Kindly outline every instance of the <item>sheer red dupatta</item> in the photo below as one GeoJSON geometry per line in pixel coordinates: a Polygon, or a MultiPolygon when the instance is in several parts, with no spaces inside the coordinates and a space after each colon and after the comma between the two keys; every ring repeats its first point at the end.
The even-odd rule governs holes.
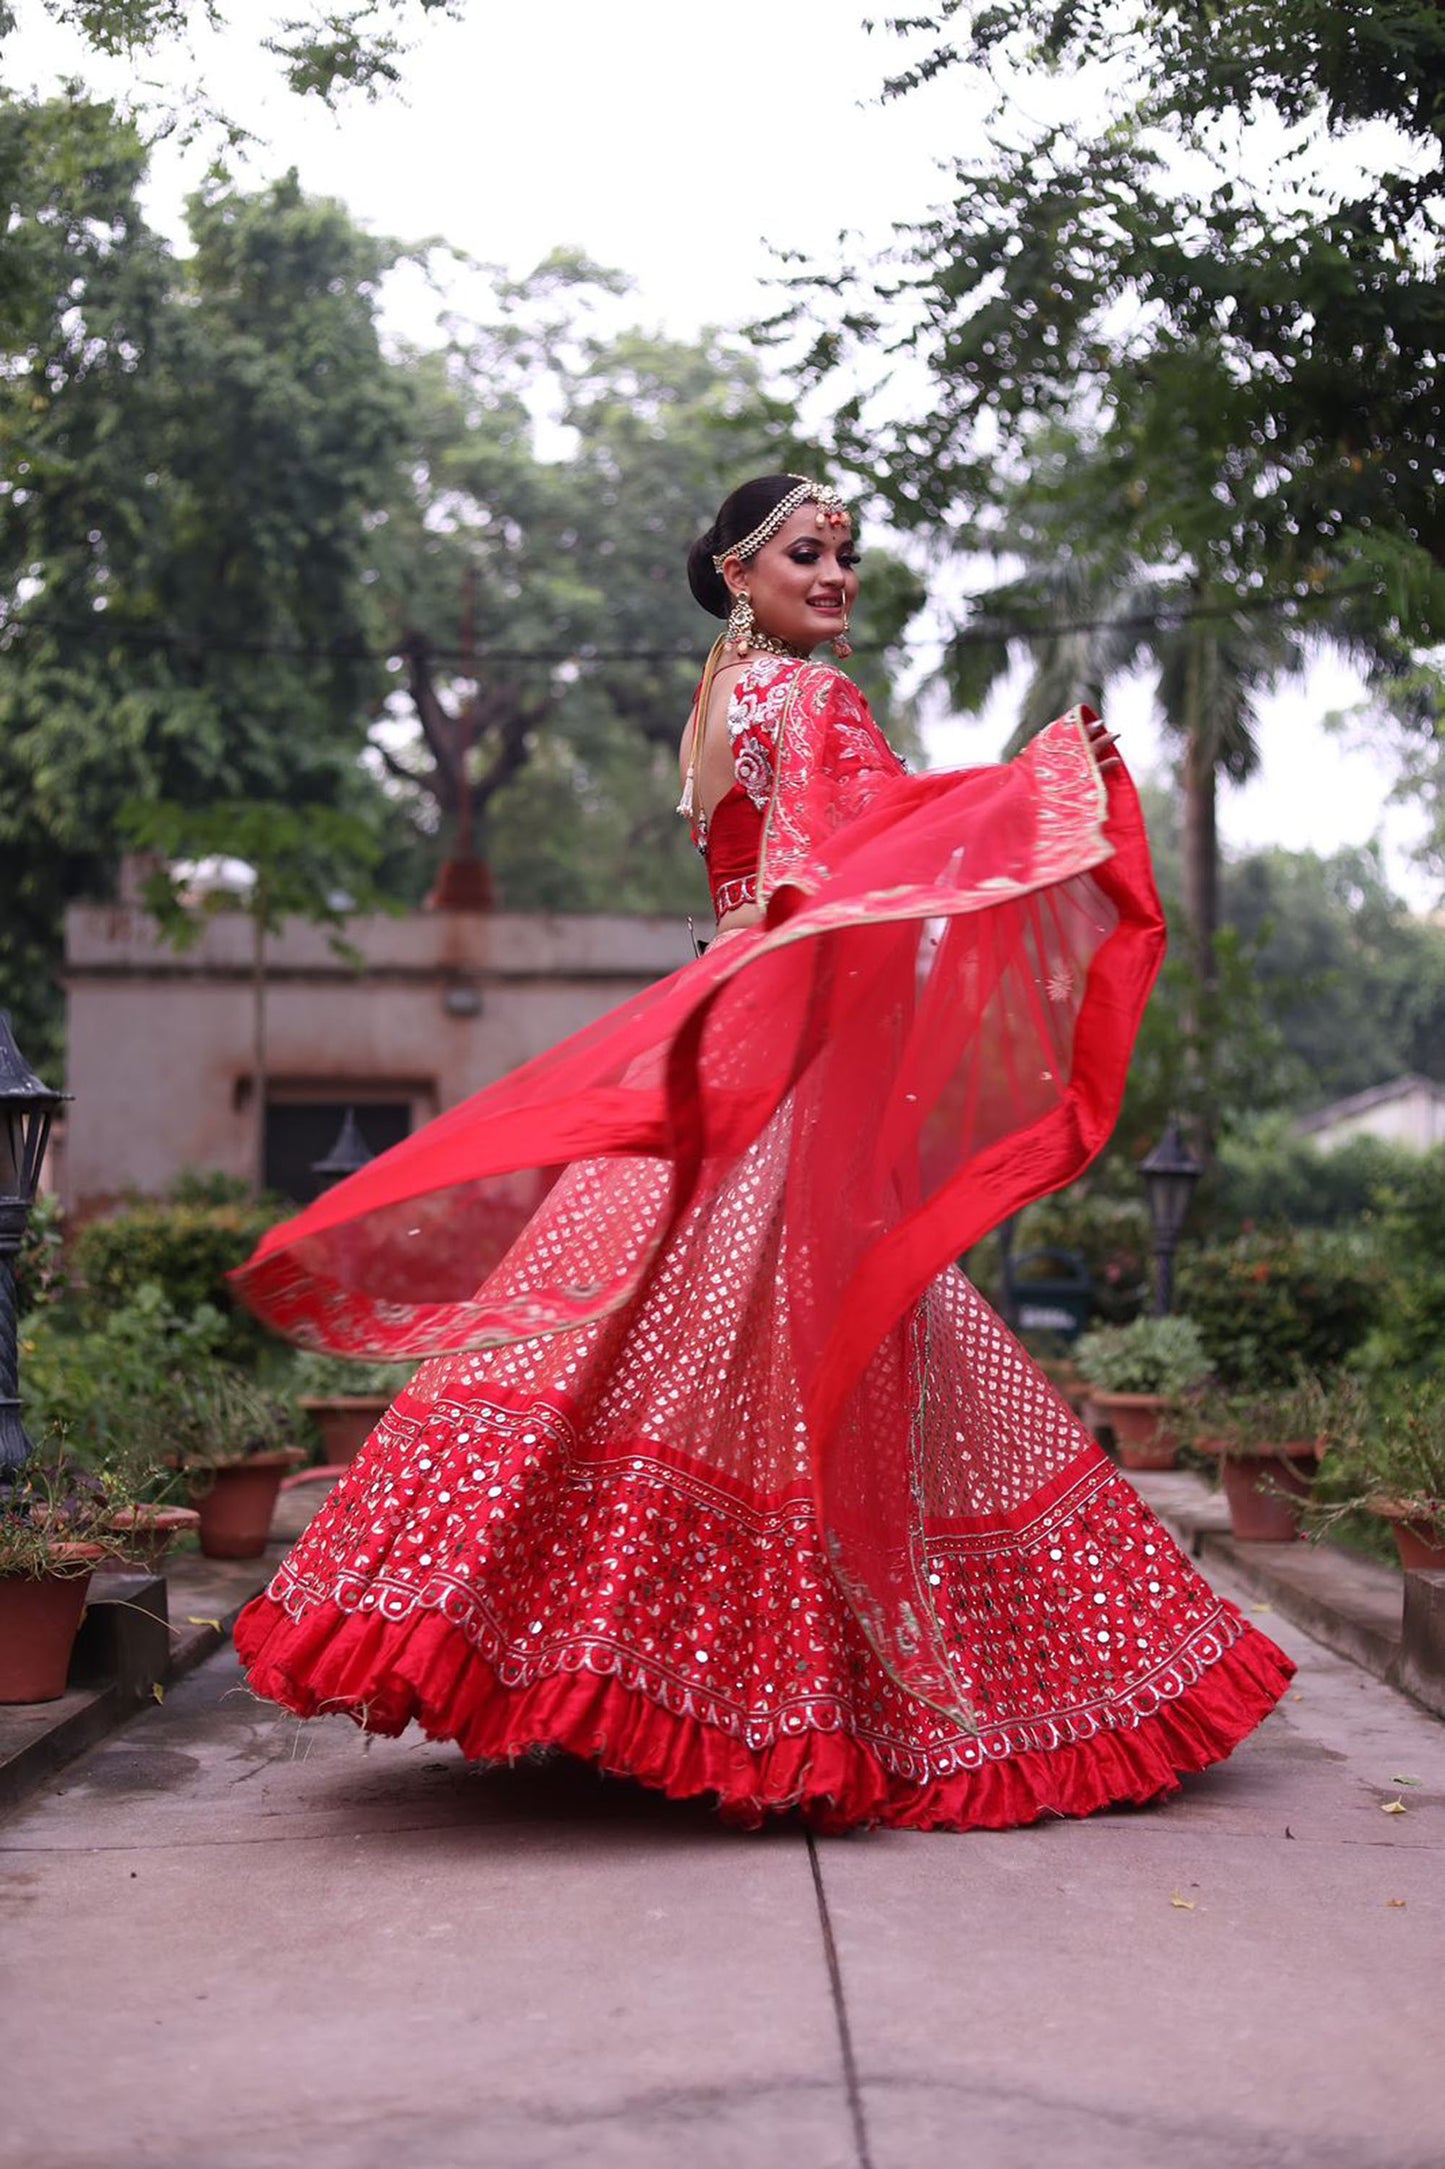
{"type": "Polygon", "coordinates": [[[766,925],[731,940],[392,1149],[268,1237],[234,1280],[240,1296],[279,1330],[308,1345],[366,1356],[417,1356],[567,1330],[630,1301],[682,1212],[735,1175],[742,1157],[772,1124],[787,1141],[781,1290],[807,1406],[819,1505],[835,1570],[878,1653],[905,1688],[967,1720],[967,1682],[954,1676],[929,1599],[923,1535],[930,1455],[950,1447],[928,1430],[926,1329],[916,1301],[937,1273],[1006,1214],[1076,1176],[1104,1143],[1117,1112],[1130,1049],[1162,949],[1162,930],[1136,798],[1122,774],[1105,789],[1079,711],[1051,727],[1009,766],[914,778],[903,774],[851,683],[823,665],[797,667],[780,724],[760,875],[766,925]],[[564,1260],[549,1276],[508,1271],[505,1252],[568,1163],[601,1157],[649,1162],[656,1175],[646,1212],[601,1216],[585,1260],[564,1260]]]}

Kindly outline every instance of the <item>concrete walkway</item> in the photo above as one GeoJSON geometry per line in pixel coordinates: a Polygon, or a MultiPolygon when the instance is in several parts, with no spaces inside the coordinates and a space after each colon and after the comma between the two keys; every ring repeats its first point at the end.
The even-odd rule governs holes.
{"type": "Polygon", "coordinates": [[[1164,1807],[998,1835],[865,1834],[813,1843],[796,1827],[750,1837],[565,1763],[481,1774],[421,1739],[366,1744],[343,1719],[304,1727],[250,1700],[227,1653],[216,1657],[0,1826],[5,2071],[0,2162],[41,2169],[144,2164],[171,2169],[701,2169],[1054,2169],[1436,2169],[1445,2157],[1445,1727],[1272,1616],[1260,1620],[1303,1662],[1296,1696],[1228,1763],[1164,1807]]]}

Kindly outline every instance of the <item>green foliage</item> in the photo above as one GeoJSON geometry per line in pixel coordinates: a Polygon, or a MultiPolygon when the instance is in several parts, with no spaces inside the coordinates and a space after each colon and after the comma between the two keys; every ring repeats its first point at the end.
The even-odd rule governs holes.
{"type": "Polygon", "coordinates": [[[1082,1257],[1093,1283],[1095,1314],[1105,1324],[1123,1324],[1137,1316],[1147,1301],[1150,1283],[1151,1234],[1143,1196],[1117,1197],[1087,1180],[1029,1207],[1021,1220],[1015,1244],[1018,1255],[1030,1250],[1064,1250],[1082,1257]]]}
{"type": "Polygon", "coordinates": [[[272,801],[226,802],[203,806],[141,800],[121,809],[120,830],[131,848],[160,855],[165,862],[145,882],[144,902],[169,940],[182,948],[194,942],[215,910],[243,909],[259,936],[278,933],[287,917],[298,917],[340,929],[352,911],[390,908],[393,901],[376,889],[372,877],[384,849],[376,815],[369,819],[330,807],[297,808],[272,801]],[[251,870],[242,898],[223,886],[209,890],[198,904],[192,900],[188,880],[173,862],[233,854],[251,870]]]}
{"type": "Polygon", "coordinates": [[[246,1179],[213,1169],[188,1168],[181,1171],[172,1183],[167,1194],[169,1202],[176,1205],[199,1207],[246,1205],[252,1202],[252,1191],[246,1179]]]}
{"type": "MultiPolygon", "coordinates": [[[[406,29],[422,24],[429,15],[459,15],[465,0],[393,0],[384,10],[376,0],[344,0],[338,5],[315,0],[291,0],[287,12],[272,12],[258,23],[251,9],[228,11],[263,50],[277,58],[285,86],[296,95],[313,95],[331,106],[353,91],[372,99],[400,81],[406,29]]],[[[45,0],[50,15],[77,30],[98,55],[139,58],[186,41],[197,27],[225,30],[229,13],[222,0],[45,0]]],[[[15,28],[11,9],[0,6],[0,40],[15,28]]]]}
{"type": "Polygon", "coordinates": [[[132,1472],[124,1465],[107,1465],[100,1473],[76,1461],[72,1455],[50,1448],[33,1456],[8,1492],[0,1516],[0,1575],[67,1579],[92,1572],[102,1561],[95,1550],[114,1551],[113,1515],[136,1504],[139,1496],[132,1472]]]}
{"type": "MultiPolygon", "coordinates": [[[[684,825],[675,818],[678,747],[714,623],[700,614],[683,577],[687,550],[729,488],[752,472],[818,469],[818,454],[797,437],[794,407],[767,391],[753,352],[715,330],[690,345],[629,330],[602,339],[588,326],[589,304],[617,278],[580,259],[556,255],[519,284],[498,283],[492,320],[469,325],[451,349],[409,357],[414,488],[377,533],[377,591],[407,668],[375,751],[400,801],[441,849],[471,848],[491,864],[503,903],[520,909],[685,911],[706,900],[703,880],[684,825]],[[531,413],[553,412],[572,440],[564,461],[533,456],[531,413]]],[[[857,627],[861,683],[889,723],[886,650],[922,602],[918,581],[885,551],[870,551],[857,627]]]]}
{"type": "MultiPolygon", "coordinates": [[[[897,25],[925,41],[922,57],[895,80],[898,92],[954,64],[987,68],[999,97],[981,146],[956,161],[952,201],[917,229],[899,283],[912,308],[900,337],[929,363],[931,402],[900,424],[888,449],[888,486],[930,522],[956,505],[992,504],[999,476],[1060,416],[1087,416],[1100,480],[1114,488],[1118,538],[1138,541],[1141,563],[1183,563],[1241,592],[1259,571],[1307,596],[1332,586],[1363,637],[1432,638],[1445,612],[1445,537],[1438,477],[1439,355],[1445,332],[1436,243],[1445,119],[1445,16],[1426,0],[1341,9],[1333,0],[1183,9],[1155,0],[1127,8],[1096,0],[1040,13],[1025,0],[982,7],[936,6],[897,25]],[[1248,156],[1251,127],[1274,140],[1285,125],[1325,139],[1372,127],[1371,153],[1281,189],[1275,158],[1248,156]],[[1088,123],[1026,120],[1038,78],[1088,68],[1088,123]]],[[[847,369],[856,417],[858,371],[883,347],[876,296],[845,290],[837,317],[818,326],[815,366],[847,369]]]]}
{"type": "Polygon", "coordinates": [[[1389,1295],[1374,1330],[1361,1352],[1361,1363],[1371,1376],[1385,1382],[1404,1373],[1445,1375],[1445,1148],[1414,1157],[1382,1195],[1381,1248],[1390,1270],[1389,1295]]]}
{"type": "Polygon", "coordinates": [[[1357,1240],[1329,1232],[1247,1232],[1231,1240],[1189,1247],[1180,1253],[1177,1294],[1182,1309],[1197,1323],[1212,1369],[1223,1387],[1256,1390],[1291,1383],[1300,1369],[1329,1373],[1344,1364],[1360,1345],[1381,1310],[1385,1280],[1379,1260],[1357,1240]]]}
{"type": "Polygon", "coordinates": [[[176,1379],[153,1427],[156,1444],[194,1474],[191,1491],[203,1488],[206,1469],[279,1451],[304,1460],[301,1418],[289,1396],[221,1363],[176,1379]]]}
{"type": "Polygon", "coordinates": [[[0,281],[0,446],[13,486],[0,496],[0,854],[7,871],[7,910],[0,924],[0,985],[32,1061],[53,1064],[58,1050],[60,924],[68,900],[107,895],[116,872],[119,811],[130,802],[268,801],[324,818],[374,802],[377,788],[356,765],[385,673],[369,656],[376,634],[366,523],[393,487],[405,402],[376,332],[376,288],[390,256],[334,205],[304,198],[293,176],[251,196],[216,187],[190,200],[191,252],[176,258],[148,228],[139,206],[146,153],[109,106],[65,98],[37,105],[0,101],[0,169],[12,211],[0,281]]]}
{"type": "Polygon", "coordinates": [[[1298,1372],[1292,1381],[1261,1390],[1212,1390],[1186,1412],[1182,1442],[1225,1440],[1232,1455],[1267,1454],[1281,1446],[1331,1442],[1355,1419],[1359,1393],[1358,1384],[1347,1378],[1327,1381],[1307,1372],[1298,1372]]]}
{"type": "MultiPolygon", "coordinates": [[[[110,107],[80,99],[0,103],[0,171],[12,208],[0,278],[0,447],[15,484],[0,500],[0,837],[8,904],[0,925],[0,987],[32,1061],[55,1066],[60,1052],[59,956],[65,904],[111,894],[121,845],[244,858],[265,876],[254,896],[266,916],[426,890],[439,852],[472,848],[495,865],[503,902],[522,908],[685,910],[705,897],[676,801],[676,753],[710,627],[687,594],[684,553],[728,486],[748,472],[818,464],[744,342],[711,332],[694,344],[592,329],[591,303],[625,283],[581,258],[555,255],[524,282],[497,281],[489,320],[452,326],[446,347],[382,352],[377,327],[378,284],[399,253],[288,178],[250,194],[214,181],[189,201],[190,250],[173,254],[142,216],[145,147],[110,107]],[[535,415],[567,432],[565,457],[539,458],[535,415]]],[[[885,552],[871,552],[859,676],[887,714],[884,651],[922,600],[916,579],[885,552]]],[[[150,898],[179,927],[179,884],[159,875],[150,898]]],[[[345,20],[369,41],[382,30],[364,11],[345,20]]]]}
{"type": "Polygon", "coordinates": [[[1419,1160],[1416,1153],[1363,1134],[1325,1151],[1297,1132],[1292,1119],[1278,1112],[1241,1125],[1221,1143],[1209,1200],[1215,1225],[1226,1227],[1342,1227],[1372,1217],[1383,1196],[1411,1180],[1419,1160]]]}
{"type": "Polygon", "coordinates": [[[55,1310],[30,1320],[21,1345],[21,1379],[27,1423],[38,1443],[60,1442],[69,1463],[96,1474],[113,1501],[154,1487],[160,1471],[179,1462],[197,1465],[295,1446],[301,1426],[286,1386],[266,1384],[226,1359],[231,1330],[225,1315],[208,1303],[186,1312],[171,1303],[159,1285],[151,1281],[138,1287],[128,1300],[91,1318],[55,1310]]]}
{"type": "Polygon", "coordinates": [[[294,1354],[284,1375],[285,1387],[292,1397],[311,1396],[327,1398],[351,1395],[366,1396],[384,1395],[389,1402],[407,1385],[416,1371],[415,1363],[368,1362],[300,1350],[294,1354]]]}
{"type": "Polygon", "coordinates": [[[60,1307],[31,1315],[22,1333],[20,1347],[21,1390],[26,1424],[39,1447],[52,1437],[63,1441],[65,1450],[91,1469],[133,1467],[157,1462],[164,1450],[164,1413],[181,1382],[217,1367],[228,1339],[228,1322],[219,1309],[205,1302],[185,1309],[171,1303],[159,1284],[144,1282],[130,1287],[125,1297],[90,1321],[60,1307]]]}
{"type": "Polygon", "coordinates": [[[22,1321],[29,1312],[44,1309],[64,1300],[69,1291],[70,1280],[64,1245],[65,1214],[58,1198],[52,1194],[41,1195],[35,1201],[22,1239],[15,1270],[18,1310],[22,1321]]]}
{"type": "Polygon", "coordinates": [[[1216,982],[1202,988],[1195,960],[1176,936],[1177,913],[1170,905],[1170,946],[1143,1020],[1130,1069],[1123,1110],[1109,1149],[1114,1164],[1128,1166],[1132,1183],[1138,1160],[1158,1141],[1171,1115],[1207,1125],[1217,1134],[1226,1134],[1260,1109],[1277,1105],[1293,1081],[1280,1031],[1267,1012],[1251,949],[1229,928],[1221,933],[1215,946],[1216,982]]]}
{"type": "Polygon", "coordinates": [[[1190,1316],[1176,1314],[1164,1317],[1142,1316],[1125,1325],[1103,1326],[1082,1336],[1073,1351],[1077,1367],[1089,1384],[1103,1392],[1155,1394],[1177,1399],[1202,1382],[1210,1366],[1199,1328],[1190,1316]]]}
{"type": "Polygon", "coordinates": [[[112,1318],[125,1312],[148,1285],[158,1295],[166,1314],[184,1320],[213,1314],[222,1321],[217,1351],[240,1361],[252,1360],[262,1337],[259,1326],[230,1302],[225,1283],[226,1273],[243,1263],[267,1229],[288,1210],[280,1204],[203,1205],[138,1203],[109,1218],[88,1222],[75,1237],[71,1252],[71,1267],[87,1293],[87,1313],[109,1331],[112,1318]]]}
{"type": "Polygon", "coordinates": [[[1309,1518],[1318,1533],[1333,1532],[1344,1517],[1360,1512],[1379,1499],[1411,1508],[1417,1517],[1445,1530],[1445,1372],[1421,1379],[1385,1381],[1359,1391],[1332,1427],[1323,1475],[1309,1518]]]}
{"type": "Polygon", "coordinates": [[[1371,846],[1323,854],[1270,850],[1244,854],[1226,866],[1223,885],[1224,915],[1248,947],[1262,1005],[1275,1022],[1291,1061],[1296,1101],[1315,1106],[1411,1070],[1445,1076],[1445,931],[1412,916],[1388,886],[1377,850],[1371,846]]]}

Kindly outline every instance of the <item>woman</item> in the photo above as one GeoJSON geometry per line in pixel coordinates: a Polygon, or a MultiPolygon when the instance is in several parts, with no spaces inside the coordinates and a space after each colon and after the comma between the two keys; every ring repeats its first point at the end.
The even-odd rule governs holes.
{"type": "Polygon", "coordinates": [[[951,1261],[1008,1213],[1076,1176],[1108,1137],[1164,937],[1136,800],[1109,741],[1086,710],[1060,720],[1006,768],[907,777],[844,674],[809,658],[828,639],[843,653],[859,568],[850,515],[832,490],[801,477],[771,475],[735,490],[688,561],[694,595],[729,627],[711,654],[682,746],[683,804],[708,867],[720,937],[700,960],[409,1139],[269,1236],[237,1280],[244,1299],[293,1339],[347,1353],[428,1358],[236,1632],[254,1689],[304,1716],[335,1709],[388,1734],[414,1720],[480,1759],[555,1746],[679,1796],[711,1794],[732,1821],[799,1806],[817,1826],[997,1827],[1156,1796],[1230,1751],[1284,1691],[1288,1661],[1204,1584],[951,1261]]]}

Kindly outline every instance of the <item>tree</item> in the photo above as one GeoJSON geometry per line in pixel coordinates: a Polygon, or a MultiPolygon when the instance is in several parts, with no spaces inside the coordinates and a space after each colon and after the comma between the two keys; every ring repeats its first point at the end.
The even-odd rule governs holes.
{"type": "MultiPolygon", "coordinates": [[[[983,499],[1053,419],[1086,417],[1120,485],[1119,512],[1147,560],[1191,557],[1203,516],[1216,578],[1244,587],[1264,574],[1306,596],[1328,583],[1357,597],[1360,631],[1384,642],[1430,636],[1445,611],[1445,511],[1438,466],[1445,303],[1437,276],[1445,125],[1445,17],[1431,0],[1251,0],[1178,9],[1163,0],[1082,0],[1041,13],[1026,0],[938,0],[900,25],[934,42],[891,86],[903,96],[922,78],[961,64],[991,69],[1003,88],[983,154],[957,161],[953,202],[908,234],[888,289],[892,330],[868,296],[815,347],[814,369],[856,362],[870,343],[911,348],[929,363],[930,400],[893,433],[888,483],[900,503],[934,515],[983,499]],[[1084,122],[1026,121],[1029,86],[1069,73],[1084,122]],[[1311,130],[1343,155],[1308,163],[1311,130]]],[[[842,406],[845,427],[862,412],[856,395],[842,406]]]]}
{"type": "Polygon", "coordinates": [[[369,655],[377,625],[365,573],[366,516],[392,493],[404,408],[375,330],[376,284],[389,255],[333,205],[304,198],[293,177],[250,196],[217,187],[190,204],[194,254],[178,263],[146,225],[138,204],[146,153],[109,107],[74,98],[33,105],[0,102],[0,159],[11,223],[0,269],[0,319],[5,331],[0,414],[6,484],[0,498],[0,840],[7,906],[0,914],[0,981],[32,1053],[54,1062],[60,1016],[55,980],[65,902],[107,892],[114,875],[119,808],[137,797],[206,805],[224,797],[347,807],[376,794],[356,763],[384,674],[369,655]]]}
{"type": "MultiPolygon", "coordinates": [[[[970,600],[967,619],[946,648],[941,676],[955,702],[976,710],[1021,657],[1030,664],[1018,725],[1004,753],[1007,759],[1052,719],[1080,701],[1101,709],[1111,680],[1145,665],[1156,671],[1156,710],[1179,749],[1183,812],[1181,893],[1192,951],[1192,982],[1205,1003],[1217,992],[1219,911],[1218,778],[1243,783],[1259,766],[1255,702],[1284,676],[1301,673],[1308,653],[1301,629],[1272,615],[1243,608],[1228,592],[1143,565],[1120,548],[1090,502],[1099,480],[1086,451],[1066,433],[1051,432],[1029,477],[996,504],[980,535],[990,550],[1022,568],[970,600]]],[[[1199,1030],[1195,1042],[1203,1055],[1208,1037],[1199,1030]]]]}
{"type": "Polygon", "coordinates": [[[946,528],[964,546],[987,548],[1000,511],[1034,488],[1063,443],[1072,451],[1072,505],[1090,507],[1095,539],[1082,561],[1145,568],[1184,594],[1197,633],[1176,642],[1170,708],[1209,719],[1187,766],[1195,833],[1190,881],[1202,978],[1209,974],[1213,770],[1233,737],[1238,768],[1249,697],[1315,627],[1348,648],[1419,726],[1438,714],[1438,697],[1407,674],[1415,652],[1445,631],[1445,515],[1439,447],[1445,303],[1438,275],[1445,103],[1445,14],[1430,0],[1276,0],[1177,8],[1162,0],[1085,0],[1041,12],[1024,0],[940,0],[894,25],[926,41],[889,87],[896,96],[955,66],[990,70],[1002,89],[982,150],[956,162],[950,203],[902,233],[888,268],[840,278],[801,272],[791,324],[812,338],[804,374],[840,385],[839,438],[908,525],[946,528]],[[896,403],[899,354],[926,365],[927,396],[916,412],[878,419],[869,392],[886,378],[896,403]],[[1039,82],[1068,75],[1082,121],[1028,120],[1039,82]],[[1306,160],[1312,132],[1365,162],[1306,160]]]}
{"type": "Polygon", "coordinates": [[[1224,885],[1224,914],[1252,951],[1260,994],[1293,1059],[1292,1102],[1305,1109],[1415,1070],[1445,1080],[1445,932],[1431,922],[1413,918],[1390,888],[1373,846],[1327,854],[1271,850],[1247,854],[1226,865],[1224,885]]]}
{"type": "MultiPolygon", "coordinates": [[[[519,284],[499,288],[496,319],[467,327],[449,348],[408,357],[415,402],[408,486],[377,535],[377,601],[405,665],[407,687],[378,736],[381,763],[443,848],[487,862],[508,904],[556,909],[682,909],[700,894],[695,861],[684,826],[674,818],[677,750],[711,627],[692,600],[683,575],[686,550],[731,482],[751,472],[816,466],[816,455],[798,442],[792,409],[767,391],[753,355],[720,331],[688,344],[629,330],[603,335],[588,327],[589,306],[622,290],[617,275],[560,255],[519,284]],[[550,413],[564,434],[565,456],[538,458],[531,415],[550,413]]],[[[921,602],[921,586],[895,557],[870,552],[861,677],[887,713],[885,654],[921,602]]]]}
{"type": "MultiPolygon", "coordinates": [[[[316,94],[328,103],[352,89],[373,97],[399,80],[406,31],[432,15],[460,15],[465,0],[392,0],[384,8],[378,0],[291,0],[287,11],[274,10],[259,43],[278,60],[283,80],[295,94],[316,94]]],[[[79,32],[97,54],[138,59],[172,45],[188,43],[196,28],[214,30],[226,28],[228,12],[219,0],[45,0],[47,14],[79,32]]],[[[17,29],[18,8],[0,0],[0,44],[17,29]]],[[[257,25],[248,10],[246,28],[255,37],[257,25]]]]}

